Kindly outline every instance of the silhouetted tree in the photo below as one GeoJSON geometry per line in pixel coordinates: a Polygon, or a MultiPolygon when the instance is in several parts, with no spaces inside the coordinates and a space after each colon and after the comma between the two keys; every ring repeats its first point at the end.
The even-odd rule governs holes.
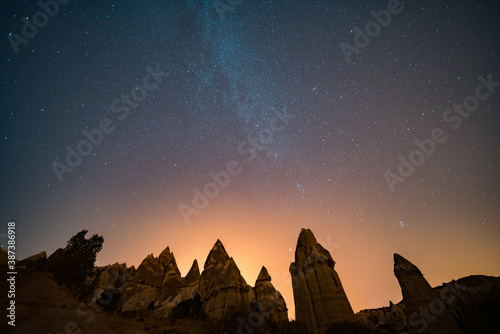
{"type": "Polygon", "coordinates": [[[78,299],[83,300],[91,296],[95,290],[98,276],[94,270],[94,265],[97,254],[102,248],[103,241],[103,237],[95,234],[91,238],[86,239],[87,230],[82,230],[70,239],[60,255],[48,264],[48,269],[54,276],[55,281],[59,284],[64,286],[78,299]]]}

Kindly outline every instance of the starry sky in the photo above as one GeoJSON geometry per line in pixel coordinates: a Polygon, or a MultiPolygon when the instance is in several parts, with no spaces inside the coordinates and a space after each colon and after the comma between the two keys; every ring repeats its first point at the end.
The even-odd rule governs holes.
{"type": "Polygon", "coordinates": [[[1,1],[1,162],[0,240],[4,246],[8,220],[16,222],[18,259],[46,250],[50,254],[83,228],[104,236],[104,248],[98,256],[98,266],[122,261],[136,266],[151,252],[156,256],[169,245],[184,276],[195,258],[203,264],[216,239],[221,240],[251,286],[264,264],[287,302],[290,318],[295,318],[289,269],[301,227],[311,228],[320,243],[329,250],[354,310],[386,306],[401,299],[401,291],[393,272],[392,253],[400,253],[419,267],[431,285],[474,274],[500,275],[499,143],[500,47],[499,39],[500,5],[497,1],[286,1],[230,0],[69,1],[43,9],[34,1],[1,1]],[[401,161],[414,161],[410,171],[401,161]],[[420,149],[415,140],[428,144],[420,149]],[[391,7],[390,18],[382,12],[391,7]]]}

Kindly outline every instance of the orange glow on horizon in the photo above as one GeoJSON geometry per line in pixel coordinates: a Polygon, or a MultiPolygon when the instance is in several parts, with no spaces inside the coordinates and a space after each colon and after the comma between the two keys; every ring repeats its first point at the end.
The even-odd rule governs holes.
{"type": "Polygon", "coordinates": [[[297,238],[302,227],[311,228],[319,243],[329,251],[336,263],[335,267],[354,311],[370,308],[376,308],[389,305],[389,301],[396,303],[402,299],[400,287],[393,273],[393,253],[400,253],[417,265],[432,286],[463,277],[480,274],[498,276],[500,272],[495,236],[491,236],[491,242],[486,244],[484,238],[479,244],[463,247],[463,240],[470,237],[471,232],[465,229],[451,232],[445,229],[429,236],[425,230],[421,231],[409,221],[404,228],[398,225],[386,232],[374,221],[355,221],[339,224],[317,221],[313,224],[308,224],[290,214],[274,217],[264,216],[250,210],[244,217],[240,208],[226,209],[216,206],[207,210],[205,218],[188,225],[180,221],[177,225],[162,223],[167,219],[178,219],[177,213],[168,215],[161,209],[153,215],[156,219],[147,225],[154,227],[147,230],[131,222],[144,220],[144,217],[122,217],[122,223],[133,227],[130,232],[135,236],[127,241],[128,247],[120,247],[119,242],[123,242],[123,237],[118,238],[107,232],[103,233],[105,241],[103,251],[98,255],[99,265],[121,262],[137,267],[150,252],[157,256],[168,246],[174,254],[183,277],[197,258],[201,272],[207,256],[217,239],[221,240],[229,256],[233,257],[247,283],[253,287],[263,265],[268,269],[275,287],[284,296],[289,312],[289,318],[293,319],[295,314],[289,266],[293,261],[297,238]],[[387,241],[381,232],[394,234],[394,240],[387,241]],[[453,233],[453,238],[443,238],[446,234],[453,233]],[[417,243],[424,243],[426,247],[416,247],[417,243]],[[286,224],[289,228],[280,228],[286,224]]]}

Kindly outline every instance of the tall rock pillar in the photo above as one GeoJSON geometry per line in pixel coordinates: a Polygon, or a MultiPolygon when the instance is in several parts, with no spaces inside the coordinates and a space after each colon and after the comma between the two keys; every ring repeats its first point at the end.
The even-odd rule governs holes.
{"type": "Polygon", "coordinates": [[[291,263],[290,270],[292,281],[295,305],[296,321],[300,323],[305,323],[309,332],[316,334],[324,333],[331,324],[344,321],[355,322],[355,317],[351,306],[345,293],[338,275],[334,268],[335,263],[332,258],[329,252],[318,243],[310,229],[302,229],[298,239],[295,255],[295,262],[291,263]]]}

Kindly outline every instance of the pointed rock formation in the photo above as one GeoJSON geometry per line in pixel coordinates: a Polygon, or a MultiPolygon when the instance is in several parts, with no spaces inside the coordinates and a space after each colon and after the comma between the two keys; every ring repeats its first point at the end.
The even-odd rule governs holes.
{"type": "Polygon", "coordinates": [[[194,260],[191,268],[186,276],[182,280],[179,286],[175,292],[171,296],[161,303],[161,307],[156,311],[156,315],[161,318],[165,318],[169,316],[173,308],[180,303],[189,299],[195,298],[199,293],[199,286],[200,274],[197,260],[194,260]]]}
{"type": "Polygon", "coordinates": [[[384,307],[376,309],[368,309],[362,310],[356,314],[357,319],[359,324],[372,329],[374,331],[383,329],[384,333],[406,333],[407,323],[406,315],[404,309],[404,304],[401,303],[396,305],[391,302],[390,303],[389,307],[384,307]]]}
{"type": "Polygon", "coordinates": [[[280,325],[288,321],[287,309],[286,304],[281,294],[276,290],[271,282],[271,278],[266,268],[263,266],[257,278],[254,289],[256,298],[255,303],[262,314],[268,319],[276,324],[280,325]]]}
{"type": "Polygon", "coordinates": [[[418,333],[432,334],[436,333],[459,334],[464,334],[455,319],[454,319],[446,305],[428,283],[418,268],[410,262],[398,254],[394,254],[394,273],[401,287],[405,307],[405,311],[408,321],[408,329],[411,334],[418,333]]]}
{"type": "Polygon", "coordinates": [[[105,289],[118,289],[134,279],[134,275],[135,267],[133,266],[128,269],[125,262],[121,264],[117,262],[117,263],[103,267],[97,268],[100,270],[98,284],[98,288],[105,289]]]}
{"type": "Polygon", "coordinates": [[[189,271],[187,275],[183,278],[181,282],[180,287],[184,287],[193,285],[199,283],[200,275],[200,273],[198,263],[196,259],[193,262],[192,266],[189,271]]]}
{"type": "Polygon", "coordinates": [[[319,244],[311,230],[307,229],[302,229],[298,239],[297,246],[295,253],[295,262],[291,263],[290,268],[296,313],[296,321],[299,323],[305,323],[309,332],[315,334],[324,333],[329,326],[333,323],[349,321],[350,322],[356,322],[353,311],[345,293],[338,275],[334,268],[335,263],[332,258],[329,252],[319,244]]]}
{"type": "Polygon", "coordinates": [[[209,254],[204,265],[204,270],[210,267],[216,266],[218,265],[222,265],[228,261],[229,260],[229,256],[220,240],[218,239],[213,247],[209,253],[209,254]]]}
{"type": "Polygon", "coordinates": [[[98,281],[93,300],[96,301],[100,298],[102,293],[106,290],[112,290],[121,289],[130,282],[134,280],[134,276],[135,268],[134,266],[127,268],[126,263],[121,264],[117,262],[117,263],[110,265],[96,268],[96,273],[98,273],[98,281]]]}
{"type": "Polygon", "coordinates": [[[168,247],[156,258],[151,254],[146,257],[137,269],[135,282],[150,285],[161,289],[160,301],[164,299],[172,294],[178,286],[181,280],[181,275],[176,263],[173,253],[171,253],[169,247],[168,247]]]}
{"type": "Polygon", "coordinates": [[[210,252],[204,265],[204,270],[200,276],[199,290],[204,310],[207,316],[212,319],[221,320],[227,317],[231,317],[235,313],[249,313],[251,309],[249,304],[255,300],[253,288],[246,283],[233,259],[229,257],[220,240],[218,240],[210,252]]]}
{"type": "Polygon", "coordinates": [[[48,258],[48,261],[52,261],[56,260],[59,256],[61,256],[63,252],[63,248],[59,248],[51,254],[48,258]]]}
{"type": "Polygon", "coordinates": [[[174,254],[170,252],[169,246],[157,258],[150,254],[145,258],[135,272],[135,278],[133,282],[126,285],[122,294],[122,311],[133,311],[142,310],[153,307],[156,301],[161,302],[174,293],[181,281],[181,276],[175,260],[174,254]]]}

